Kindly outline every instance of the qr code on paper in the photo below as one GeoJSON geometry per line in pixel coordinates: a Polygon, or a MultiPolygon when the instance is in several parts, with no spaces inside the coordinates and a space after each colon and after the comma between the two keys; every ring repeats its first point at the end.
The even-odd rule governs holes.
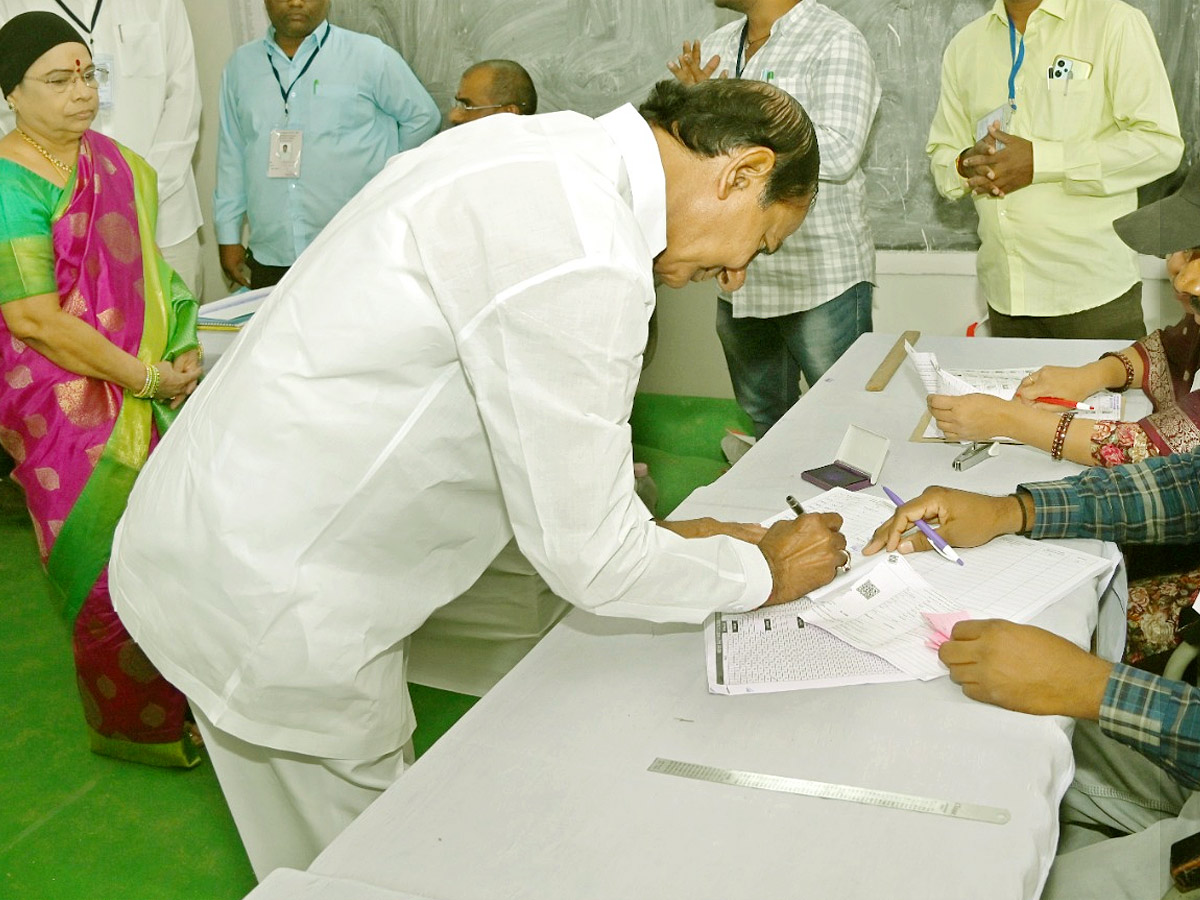
{"type": "Polygon", "coordinates": [[[856,587],[857,592],[861,594],[866,599],[871,599],[880,593],[880,589],[868,580],[856,587]]]}

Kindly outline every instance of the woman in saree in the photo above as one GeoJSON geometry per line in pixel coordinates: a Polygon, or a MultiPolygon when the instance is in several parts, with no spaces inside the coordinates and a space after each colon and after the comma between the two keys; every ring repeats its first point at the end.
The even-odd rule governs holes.
{"type": "Polygon", "coordinates": [[[71,631],[79,690],[93,752],[157,765],[192,766],[199,758],[185,725],[186,699],[155,670],[116,618],[107,589],[107,567],[113,533],[137,473],[201,373],[194,299],[154,247],[158,176],[140,157],[89,128],[98,108],[98,87],[106,74],[95,69],[85,42],[65,21],[47,12],[19,14],[0,29],[0,86],[16,117],[16,129],[0,140],[0,443],[16,462],[12,476],[24,490],[42,559],[71,631]]]}
{"type": "MultiPolygon", "coordinates": [[[[962,440],[984,440],[1000,433],[1047,451],[1058,446],[1058,456],[1084,465],[1115,466],[1188,450],[1200,445],[1200,390],[1193,389],[1200,363],[1200,166],[1196,164],[1176,193],[1113,222],[1123,241],[1139,253],[1167,257],[1167,272],[1184,314],[1177,324],[1157,331],[1126,348],[1079,367],[1043,367],[1025,378],[1012,402],[977,394],[960,397],[930,396],[930,408],[946,435],[962,440]],[[1037,403],[1035,398],[1050,396],[1077,401],[1103,389],[1122,391],[1138,385],[1153,403],[1153,413],[1136,422],[1075,420],[1061,408],[1037,403]]],[[[1151,547],[1125,547],[1130,583],[1125,661],[1135,665],[1176,647],[1179,615],[1200,594],[1200,575],[1195,544],[1158,556],[1151,547]]]]}

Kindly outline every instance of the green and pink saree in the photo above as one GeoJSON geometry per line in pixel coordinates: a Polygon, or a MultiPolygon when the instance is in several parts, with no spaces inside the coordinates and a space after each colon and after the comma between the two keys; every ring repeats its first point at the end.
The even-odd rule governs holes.
{"type": "MultiPolygon", "coordinates": [[[[136,399],[118,385],[65,370],[11,335],[0,317],[0,444],[15,459],[14,479],[23,487],[43,560],[72,630],[78,684],[94,752],[157,765],[192,766],[199,758],[183,727],[187,701],[155,669],[118,621],[107,589],[107,567],[115,528],[139,470],[174,414],[164,405],[136,399]]],[[[0,160],[0,303],[56,292],[64,311],[88,324],[117,346],[147,363],[171,359],[198,346],[195,325],[197,304],[180,279],[162,259],[154,243],[158,176],[143,160],[106,137],[91,131],[83,135],[77,168],[71,182],[62,190],[9,160],[0,160]]]]}

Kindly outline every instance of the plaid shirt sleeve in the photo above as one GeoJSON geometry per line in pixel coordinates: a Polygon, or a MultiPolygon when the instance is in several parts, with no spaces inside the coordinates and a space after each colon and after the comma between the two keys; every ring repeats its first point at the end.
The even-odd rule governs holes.
{"type": "Polygon", "coordinates": [[[1122,664],[1116,664],[1110,677],[1100,711],[1099,725],[1105,734],[1141,753],[1164,770],[1182,786],[1200,789],[1200,690],[1183,682],[1166,680],[1156,675],[1122,664]]]}
{"type": "Polygon", "coordinates": [[[881,92],[872,57],[864,39],[856,32],[849,32],[839,36],[824,48],[815,64],[807,110],[817,131],[821,157],[820,179],[843,184],[858,171],[871,126],[879,104],[881,92]]]}
{"type": "Polygon", "coordinates": [[[1050,538],[1088,537],[1116,542],[1169,544],[1193,541],[1200,532],[1200,449],[1184,453],[1148,459],[1143,462],[1109,469],[1094,467],[1063,481],[1023,484],[1018,487],[1032,495],[1036,511],[1032,537],[1039,539],[1050,538]]]}

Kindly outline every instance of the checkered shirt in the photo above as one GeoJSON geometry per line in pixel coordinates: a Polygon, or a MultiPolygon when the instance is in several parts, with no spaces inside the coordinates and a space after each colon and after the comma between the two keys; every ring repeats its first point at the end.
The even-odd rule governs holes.
{"type": "MultiPolygon", "coordinates": [[[[860,163],[882,92],[865,38],[851,23],[816,0],[803,0],[775,22],[769,39],[745,65],[740,77],[767,81],[790,93],[804,107],[815,125],[821,156],[818,196],[801,228],[772,256],[759,256],[750,266],[744,287],[731,296],[723,293],[721,297],[732,302],[735,317],[772,317],[814,308],[836,297],[855,284],[875,279],[875,253],[867,215],[865,178],[860,163]]],[[[715,76],[726,70],[734,78],[745,20],[744,16],[714,32],[702,42],[702,63],[717,54],[721,61],[715,76]]]]}
{"type": "Polygon", "coordinates": [[[1141,463],[1110,468],[1093,467],[1063,481],[1024,484],[1019,487],[1033,495],[1036,513],[1032,536],[1036,538],[1089,537],[1121,543],[1188,543],[1200,539],[1200,454],[1199,450],[1148,459],[1141,463]]]}
{"type": "MultiPolygon", "coordinates": [[[[1196,450],[1109,469],[1095,467],[1062,481],[1020,485],[1033,496],[1036,511],[1033,538],[1090,537],[1119,542],[1164,544],[1195,541],[1200,533],[1200,450],[1196,450]]],[[[1147,756],[1185,787],[1200,788],[1200,690],[1118,663],[1109,679],[1101,709],[1100,726],[1105,733],[1147,756]]]]}
{"type": "Polygon", "coordinates": [[[1122,664],[1116,664],[1107,684],[1099,721],[1103,732],[1141,753],[1163,769],[1182,786],[1200,789],[1200,690],[1181,681],[1166,680],[1154,674],[1122,664]]]}

